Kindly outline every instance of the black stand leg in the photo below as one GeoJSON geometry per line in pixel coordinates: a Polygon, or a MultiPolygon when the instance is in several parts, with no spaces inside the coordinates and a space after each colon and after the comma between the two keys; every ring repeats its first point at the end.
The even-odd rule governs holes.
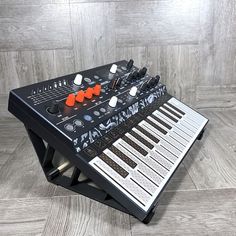
{"type": "Polygon", "coordinates": [[[197,140],[201,140],[205,131],[204,128],[199,134],[197,138],[197,140]]]}
{"type": "MultiPolygon", "coordinates": [[[[54,184],[59,185],[63,187],[83,195],[109,206],[126,213],[130,214],[128,210],[121,205],[103,190],[90,185],[92,180],[88,179],[81,181],[78,180],[81,173],[78,167],[74,167],[73,172],[71,176],[72,177],[64,176],[62,171],[57,168],[53,167],[52,162],[55,151],[55,149],[48,144],[46,149],[43,139],[31,130],[26,127],[27,132],[35,150],[41,165],[48,181],[54,184]]],[[[148,214],[149,218],[146,217],[146,222],[150,221],[152,216],[148,214]]]]}
{"type": "Polygon", "coordinates": [[[150,222],[153,217],[155,213],[154,211],[150,211],[149,213],[142,222],[145,224],[148,224],[150,222]]]}

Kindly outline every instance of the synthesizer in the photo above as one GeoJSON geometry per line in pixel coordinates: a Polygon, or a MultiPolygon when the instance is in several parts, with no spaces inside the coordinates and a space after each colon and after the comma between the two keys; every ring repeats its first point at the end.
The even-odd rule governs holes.
{"type": "Polygon", "coordinates": [[[154,76],[148,75],[146,67],[139,68],[134,65],[134,61],[130,59],[129,61],[120,61],[72,74],[22,87],[10,91],[8,108],[10,112],[23,122],[34,147],[43,170],[48,181],[64,187],[134,216],[145,223],[149,222],[153,216],[162,192],[178,167],[195,141],[201,138],[208,119],[168,93],[165,85],[161,83],[159,75],[154,76]]]}

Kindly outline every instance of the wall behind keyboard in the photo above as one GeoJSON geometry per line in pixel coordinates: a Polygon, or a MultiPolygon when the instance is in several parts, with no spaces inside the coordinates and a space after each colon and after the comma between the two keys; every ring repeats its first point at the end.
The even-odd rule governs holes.
{"type": "Polygon", "coordinates": [[[86,0],[52,0],[48,1],[42,0],[0,0],[0,94],[8,94],[10,89],[43,80],[123,59],[133,58],[137,66],[147,66],[151,74],[160,74],[163,83],[167,84],[169,92],[184,101],[198,108],[206,108],[219,109],[223,108],[236,109],[236,0],[231,0],[136,0],[102,0],[92,1],[86,0]]]}

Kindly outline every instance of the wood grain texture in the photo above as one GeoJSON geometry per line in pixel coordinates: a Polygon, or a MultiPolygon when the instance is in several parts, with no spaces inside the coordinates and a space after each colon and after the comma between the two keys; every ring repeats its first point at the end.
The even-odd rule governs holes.
{"type": "Polygon", "coordinates": [[[196,89],[196,106],[197,108],[212,109],[236,109],[236,85],[226,86],[216,85],[214,86],[197,86],[196,89]]]}
{"type": "MultiPolygon", "coordinates": [[[[151,48],[149,49],[150,53],[150,57],[153,65],[157,64],[158,59],[160,64],[161,79],[162,83],[166,84],[168,90],[172,95],[189,104],[190,105],[194,105],[195,99],[194,95],[195,93],[195,87],[199,76],[198,63],[198,46],[185,45],[177,46],[168,46],[159,48],[156,52],[151,48]],[[160,58],[155,57],[156,54],[160,54],[160,58]]],[[[155,67],[152,69],[155,70],[155,67]]]]}
{"type": "Polygon", "coordinates": [[[26,136],[26,133],[24,129],[23,124],[18,121],[15,119],[11,119],[5,120],[7,119],[1,119],[0,122],[0,152],[9,153],[13,153],[14,151],[20,143],[23,137],[26,136]],[[14,137],[13,135],[10,135],[14,133],[14,137]]]}
{"type": "Polygon", "coordinates": [[[231,86],[232,84],[235,85],[236,81],[235,76],[236,68],[235,63],[236,65],[236,35],[235,31],[236,23],[236,1],[224,0],[211,0],[209,1],[202,1],[201,16],[200,20],[201,26],[200,49],[200,71],[201,77],[199,81],[201,85],[209,86],[214,85],[220,86],[225,85],[231,86]]]}
{"type": "Polygon", "coordinates": [[[0,2],[0,6],[1,4],[4,5],[10,5],[14,4],[12,5],[18,4],[27,5],[31,5],[48,4],[54,4],[69,3],[69,0],[1,0],[0,2]]]}
{"type": "Polygon", "coordinates": [[[0,120],[3,119],[9,118],[13,118],[13,115],[9,112],[8,111],[8,94],[0,94],[0,118],[1,116],[0,120]]]}
{"type": "Polygon", "coordinates": [[[199,0],[194,0],[190,2],[184,1],[161,0],[159,1],[129,1],[117,3],[116,12],[116,37],[118,45],[141,45],[174,44],[198,44],[199,24],[199,0]]]}
{"type": "Polygon", "coordinates": [[[37,49],[56,49],[60,48],[67,49],[72,47],[71,32],[70,23],[69,4],[43,4],[41,5],[0,5],[0,51],[28,50],[37,49]]]}
{"type": "Polygon", "coordinates": [[[236,213],[236,189],[221,189],[223,190],[187,191],[181,191],[174,194],[170,192],[164,194],[155,216],[149,225],[142,224],[132,217],[131,220],[132,228],[131,226],[132,235],[138,236],[145,235],[149,236],[154,235],[235,235],[236,229],[235,215],[236,213]]]}
{"type": "Polygon", "coordinates": [[[29,51],[7,52],[0,52],[0,80],[1,82],[0,93],[8,93],[11,89],[40,81],[51,79],[60,76],[67,74],[73,73],[75,71],[74,64],[73,52],[70,50],[44,50],[40,51],[29,51]]]}
{"type": "MultiPolygon", "coordinates": [[[[1,168],[0,175],[1,182],[0,189],[0,199],[5,199],[31,197],[39,197],[52,196],[55,190],[56,186],[49,184],[46,179],[41,168],[34,150],[28,138],[24,137],[21,141],[15,150],[1,168]]],[[[17,136],[14,137],[16,140],[17,136]]]]}
{"type": "Polygon", "coordinates": [[[220,115],[213,115],[219,112],[209,115],[210,122],[207,127],[205,134],[202,141],[195,144],[192,148],[189,153],[189,158],[185,158],[184,164],[188,170],[189,175],[190,174],[191,178],[198,189],[226,188],[236,187],[236,166],[235,162],[236,152],[236,141],[235,124],[232,120],[234,120],[235,113],[231,113],[231,121],[228,116],[224,122],[224,117],[221,112],[220,115]]]}
{"type": "Polygon", "coordinates": [[[0,200],[0,235],[39,235],[42,233],[46,220],[48,211],[50,206],[51,200],[47,198],[37,198],[33,199],[20,199],[4,200],[0,200]]]}
{"type": "Polygon", "coordinates": [[[114,30],[115,28],[114,23],[115,7],[114,3],[85,3],[83,4],[75,4],[71,5],[71,17],[72,33],[74,49],[75,57],[76,70],[82,69],[86,69],[103,64],[110,63],[115,60],[115,35],[114,30]]]}
{"type": "Polygon", "coordinates": [[[125,214],[103,205],[102,204],[86,198],[82,196],[69,196],[67,197],[54,197],[52,205],[50,209],[47,221],[42,235],[58,235],[56,236],[65,235],[115,235],[119,236],[122,235],[126,236],[131,236],[129,219],[129,215],[125,214]]]}
{"type": "Polygon", "coordinates": [[[1,169],[1,168],[9,158],[10,156],[11,155],[3,152],[0,152],[0,171],[1,169]]]}

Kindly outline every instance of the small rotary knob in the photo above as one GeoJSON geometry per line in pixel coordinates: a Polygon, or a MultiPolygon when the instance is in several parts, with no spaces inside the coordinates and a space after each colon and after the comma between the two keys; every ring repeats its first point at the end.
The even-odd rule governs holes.
{"type": "Polygon", "coordinates": [[[80,85],[82,84],[82,80],[83,78],[81,74],[77,74],[74,80],[74,84],[79,86],[80,85]]]}
{"type": "Polygon", "coordinates": [[[109,102],[109,106],[114,108],[115,107],[116,107],[118,99],[116,96],[115,96],[111,97],[111,98],[109,102]]]}
{"type": "Polygon", "coordinates": [[[133,86],[130,90],[129,95],[133,97],[135,97],[137,93],[138,88],[135,86],[133,86]]]}
{"type": "Polygon", "coordinates": [[[69,107],[73,107],[75,104],[75,96],[72,92],[72,94],[69,94],[66,100],[65,104],[69,107]]]}
{"type": "Polygon", "coordinates": [[[132,69],[134,62],[132,59],[130,59],[126,66],[126,69],[129,71],[132,69]]]}
{"type": "Polygon", "coordinates": [[[50,107],[48,107],[47,111],[51,114],[55,114],[59,113],[59,104],[55,101],[53,101],[50,107]]]}
{"type": "Polygon", "coordinates": [[[115,64],[113,64],[110,69],[110,73],[115,74],[117,70],[117,65],[115,64]]]}

